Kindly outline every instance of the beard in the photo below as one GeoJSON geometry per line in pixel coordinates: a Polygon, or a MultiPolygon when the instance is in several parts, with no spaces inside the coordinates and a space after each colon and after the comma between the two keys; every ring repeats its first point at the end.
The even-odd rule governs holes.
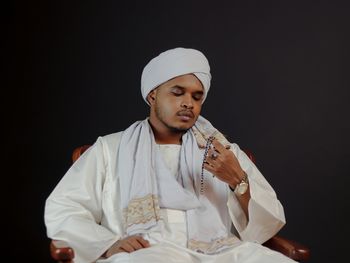
{"type": "Polygon", "coordinates": [[[190,127],[177,127],[173,125],[172,125],[168,122],[167,122],[165,117],[163,113],[160,108],[156,106],[155,108],[155,112],[158,119],[162,124],[168,128],[171,132],[176,133],[184,133],[188,131],[192,126],[190,127]]]}

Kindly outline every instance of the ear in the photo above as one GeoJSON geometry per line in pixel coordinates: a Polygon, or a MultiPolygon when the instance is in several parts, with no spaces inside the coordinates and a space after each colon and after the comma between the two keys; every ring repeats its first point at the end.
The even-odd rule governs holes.
{"type": "Polygon", "coordinates": [[[147,100],[151,106],[152,105],[153,105],[155,101],[157,89],[153,89],[147,96],[147,100]]]}

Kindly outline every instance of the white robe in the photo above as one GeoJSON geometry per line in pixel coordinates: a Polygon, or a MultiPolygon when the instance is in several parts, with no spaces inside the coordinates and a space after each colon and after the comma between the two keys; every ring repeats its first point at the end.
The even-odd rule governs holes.
{"type": "MultiPolygon", "coordinates": [[[[276,234],[285,223],[284,211],[273,189],[243,151],[236,144],[232,144],[232,150],[249,177],[251,199],[249,203],[249,223],[234,193],[230,193],[227,203],[224,207],[228,209],[232,223],[232,231],[237,237],[237,244],[234,248],[216,255],[207,255],[198,253],[186,248],[187,239],[186,230],[186,220],[183,211],[164,209],[160,209],[164,222],[164,228],[161,233],[148,233],[143,237],[151,242],[151,247],[131,253],[119,253],[107,259],[98,259],[114,242],[122,237],[124,228],[119,194],[120,192],[119,176],[116,172],[116,163],[119,144],[122,133],[116,133],[102,137],[99,137],[95,144],[91,147],[73,164],[48,198],[45,207],[45,222],[47,229],[47,235],[52,239],[65,241],[75,250],[75,263],[104,262],[114,263],[121,262],[212,262],[231,262],[248,263],[252,262],[267,263],[280,262],[294,262],[281,254],[270,250],[260,245],[276,234]]],[[[163,150],[165,160],[171,170],[176,171],[178,159],[174,146],[170,146],[170,150],[163,150]]]]}

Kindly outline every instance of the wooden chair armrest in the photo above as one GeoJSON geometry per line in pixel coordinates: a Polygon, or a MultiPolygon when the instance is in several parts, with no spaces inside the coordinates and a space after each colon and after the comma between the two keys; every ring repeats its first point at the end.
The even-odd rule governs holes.
{"type": "Polygon", "coordinates": [[[270,239],[270,240],[266,241],[263,245],[269,248],[279,252],[294,260],[299,262],[302,261],[307,261],[310,257],[310,252],[309,248],[294,241],[289,240],[281,237],[279,236],[275,236],[270,239]]]}
{"type": "Polygon", "coordinates": [[[75,148],[72,154],[72,161],[74,163],[87,149],[92,145],[85,145],[75,148]]]}
{"type": "Polygon", "coordinates": [[[50,249],[51,255],[54,260],[56,260],[61,263],[73,263],[74,253],[73,249],[71,247],[70,248],[66,242],[57,240],[52,240],[50,244],[50,249]]]}

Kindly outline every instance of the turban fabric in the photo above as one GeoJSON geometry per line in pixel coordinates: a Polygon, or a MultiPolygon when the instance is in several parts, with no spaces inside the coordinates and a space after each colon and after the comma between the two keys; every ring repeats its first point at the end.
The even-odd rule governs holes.
{"type": "Polygon", "coordinates": [[[194,74],[202,83],[204,90],[204,96],[203,101],[204,101],[209,90],[211,78],[210,67],[207,59],[202,52],[194,49],[186,48],[175,48],[163,52],[149,62],[143,69],[141,80],[141,88],[142,96],[148,105],[147,96],[152,90],[170,79],[187,74],[194,74]]]}

